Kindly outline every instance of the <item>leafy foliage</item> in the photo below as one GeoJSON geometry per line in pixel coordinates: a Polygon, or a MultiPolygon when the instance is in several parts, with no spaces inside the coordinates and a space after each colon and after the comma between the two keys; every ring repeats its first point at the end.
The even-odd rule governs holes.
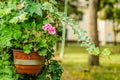
{"type": "Polygon", "coordinates": [[[18,75],[20,74],[17,74],[13,66],[13,61],[12,63],[10,59],[11,55],[1,50],[0,55],[0,72],[1,70],[0,75],[0,79],[3,80],[17,80],[18,79],[18,75]]]}
{"type": "MultiPolygon", "coordinates": [[[[99,9],[100,7],[98,14],[98,18],[99,18],[103,20],[112,20],[113,22],[113,30],[114,34],[116,34],[120,32],[119,26],[118,26],[120,22],[120,17],[119,12],[120,14],[120,8],[119,7],[120,3],[119,0],[100,0],[100,5],[99,9]]],[[[116,45],[116,40],[115,43],[116,45]]]]}
{"type": "MultiPolygon", "coordinates": [[[[44,1],[40,3],[34,2],[36,1],[26,0],[13,0],[7,0],[9,1],[4,1],[0,3],[0,36],[0,48],[4,50],[3,52],[4,54],[1,53],[2,56],[0,60],[0,65],[1,72],[0,71],[1,80],[22,80],[27,79],[31,80],[32,78],[40,80],[42,76],[42,79],[45,80],[50,80],[50,78],[53,78],[53,80],[60,80],[61,75],[63,71],[62,72],[62,68],[60,64],[58,64],[58,61],[52,61],[53,53],[54,52],[53,48],[56,43],[57,39],[59,36],[56,34],[49,34],[49,32],[44,30],[43,29],[43,25],[48,24],[48,23],[57,28],[59,26],[54,26],[62,21],[60,17],[63,17],[61,13],[60,14],[55,6],[56,2],[54,0],[50,0],[50,2],[44,1]],[[12,55],[10,55],[11,53],[11,49],[20,49],[24,50],[25,53],[28,54],[32,51],[38,52],[39,55],[44,56],[46,57],[44,66],[46,69],[41,72],[42,73],[36,76],[34,75],[23,75],[17,74],[14,68],[13,63],[12,55]],[[55,70],[51,69],[51,66],[54,66],[55,70]],[[55,73],[59,74],[55,76],[55,73]],[[8,49],[8,51],[5,50],[8,49]],[[48,76],[49,74],[49,78],[48,76]],[[57,20],[57,23],[56,22],[57,20]],[[7,60],[4,60],[5,59],[7,60]],[[16,76],[13,76],[14,75],[16,76]]],[[[51,30],[53,29],[56,30],[53,27],[51,30]]]]}
{"type": "MultiPolygon", "coordinates": [[[[12,47],[18,49],[23,49],[26,54],[30,53],[30,51],[40,51],[42,52],[38,54],[41,55],[46,55],[46,53],[45,49],[50,49],[48,48],[53,47],[57,39],[56,40],[56,35],[51,35],[46,32],[42,30],[43,22],[47,20],[48,21],[50,21],[48,17],[50,14],[52,18],[52,16],[54,11],[53,12],[54,8],[52,8],[52,4],[51,4],[47,2],[42,3],[44,4],[34,2],[29,0],[25,2],[21,2],[18,4],[16,3],[12,4],[14,5],[16,4],[17,6],[16,8],[12,8],[8,6],[10,4],[9,1],[7,5],[9,8],[8,7],[9,12],[6,13],[2,13],[1,20],[4,22],[1,25],[0,29],[1,33],[0,32],[1,36],[0,41],[3,43],[0,43],[2,48],[8,47],[12,47]],[[47,15],[43,15],[43,13],[45,14],[47,15]],[[50,44],[50,46],[48,45],[46,44],[50,44]],[[50,8],[53,9],[51,10],[50,9],[50,8]],[[9,9],[10,8],[10,11],[9,9]],[[42,49],[44,50],[41,50],[42,49]]],[[[4,5],[4,7],[0,9],[3,10],[5,12],[6,8],[4,5]]],[[[56,22],[52,22],[53,25],[56,22]]],[[[56,19],[58,18],[56,17],[55,17],[56,19]]]]}
{"type": "Polygon", "coordinates": [[[119,23],[120,21],[120,15],[119,17],[120,9],[117,7],[119,4],[118,0],[101,0],[100,3],[98,16],[99,18],[105,20],[105,19],[116,20],[114,21],[119,23]]]}
{"type": "Polygon", "coordinates": [[[42,74],[38,76],[38,80],[40,79],[43,80],[51,80],[49,79],[56,80],[60,80],[61,74],[63,73],[63,69],[61,65],[55,60],[51,60],[49,64],[49,65],[44,68],[45,69],[43,73],[42,71],[42,74]],[[45,72],[45,70],[46,70],[46,71],[45,72]]]}

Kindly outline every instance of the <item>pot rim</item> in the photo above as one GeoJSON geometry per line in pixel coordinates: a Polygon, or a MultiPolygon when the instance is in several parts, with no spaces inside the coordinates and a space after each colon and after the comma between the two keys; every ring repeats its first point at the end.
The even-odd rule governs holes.
{"type": "MultiPolygon", "coordinates": [[[[24,50],[21,49],[12,49],[12,51],[19,51],[19,52],[24,52],[24,50]]],[[[30,51],[30,54],[31,52],[35,52],[35,51],[30,51]]],[[[37,52],[37,51],[36,52],[37,52]]]]}

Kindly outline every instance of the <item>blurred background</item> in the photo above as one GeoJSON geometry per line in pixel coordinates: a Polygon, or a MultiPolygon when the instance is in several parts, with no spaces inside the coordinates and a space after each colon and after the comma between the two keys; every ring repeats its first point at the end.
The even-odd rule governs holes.
{"type": "Polygon", "coordinates": [[[87,31],[86,35],[90,37],[92,42],[94,42],[96,46],[100,47],[101,51],[104,48],[109,48],[111,52],[112,53],[108,56],[104,56],[102,55],[96,56],[88,54],[88,53],[84,47],[81,47],[78,41],[78,36],[74,34],[74,33],[71,27],[67,26],[67,24],[60,30],[62,31],[63,29],[63,35],[62,35],[64,40],[62,42],[58,42],[55,49],[56,50],[55,55],[56,53],[56,59],[60,60],[64,68],[64,72],[61,80],[120,80],[120,0],[57,0],[59,9],[62,11],[64,11],[66,16],[70,16],[74,20],[79,23],[78,24],[77,26],[74,26],[77,30],[82,29],[86,30],[87,31]],[[65,32],[64,30],[65,28],[65,32]]]}

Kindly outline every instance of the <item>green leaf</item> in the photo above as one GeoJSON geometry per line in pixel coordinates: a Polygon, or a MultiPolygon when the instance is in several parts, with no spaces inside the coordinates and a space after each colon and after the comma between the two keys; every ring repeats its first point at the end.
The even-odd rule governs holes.
{"type": "Polygon", "coordinates": [[[4,71],[3,72],[10,75],[12,74],[12,70],[10,68],[6,68],[2,70],[4,71]]]}
{"type": "Polygon", "coordinates": [[[10,62],[8,61],[4,61],[3,64],[7,66],[8,65],[10,65],[10,62]]]}
{"type": "Polygon", "coordinates": [[[74,34],[79,34],[78,30],[74,28],[71,29],[74,31],[74,34]]]}
{"type": "Polygon", "coordinates": [[[29,54],[31,52],[33,45],[32,44],[28,44],[24,46],[23,49],[26,54],[29,54]]]}
{"type": "Polygon", "coordinates": [[[73,22],[74,25],[79,25],[79,23],[74,21],[73,22]]]}
{"type": "Polygon", "coordinates": [[[16,47],[20,47],[22,45],[18,42],[14,42],[14,44],[16,47]]]}
{"type": "Polygon", "coordinates": [[[42,7],[40,3],[34,3],[32,2],[31,4],[30,2],[26,8],[26,10],[29,14],[30,12],[31,17],[33,14],[34,13],[42,17],[42,7]]]}
{"type": "Polygon", "coordinates": [[[15,80],[14,77],[13,79],[11,75],[3,75],[5,76],[1,76],[0,80],[15,80]]]}
{"type": "Polygon", "coordinates": [[[100,51],[98,47],[96,48],[92,51],[92,54],[97,55],[101,53],[99,53],[100,51]]]}
{"type": "Polygon", "coordinates": [[[93,50],[95,49],[95,45],[92,41],[90,44],[89,42],[89,48],[93,50]]]}
{"type": "Polygon", "coordinates": [[[15,23],[22,22],[23,22],[28,19],[26,17],[27,14],[28,13],[24,12],[19,15],[12,18],[9,22],[12,23],[17,24],[15,23]]]}
{"type": "Polygon", "coordinates": [[[86,43],[87,42],[91,41],[90,40],[90,39],[87,35],[85,38],[86,43]]]}
{"type": "Polygon", "coordinates": [[[4,9],[0,9],[0,17],[2,17],[10,13],[11,13],[11,8],[6,8],[4,9]]]}
{"type": "Polygon", "coordinates": [[[33,21],[31,25],[33,29],[35,29],[36,25],[35,21],[33,21]]]}
{"type": "Polygon", "coordinates": [[[48,3],[50,2],[46,2],[42,5],[44,10],[48,10],[50,12],[54,12],[55,10],[55,8],[54,10],[52,4],[48,3]]]}
{"type": "Polygon", "coordinates": [[[45,40],[42,40],[40,45],[38,46],[42,48],[43,47],[47,47],[48,45],[45,40]]]}
{"type": "Polygon", "coordinates": [[[18,40],[21,36],[22,32],[19,30],[15,30],[13,36],[14,39],[18,40]]]}
{"type": "Polygon", "coordinates": [[[6,53],[7,54],[2,55],[4,56],[4,59],[3,60],[7,61],[10,57],[10,55],[6,53]]]}
{"type": "Polygon", "coordinates": [[[49,19],[44,19],[43,24],[52,23],[54,23],[54,19],[52,18],[47,18],[49,19]]]}
{"type": "Polygon", "coordinates": [[[48,74],[42,74],[40,75],[39,75],[37,80],[50,80],[50,78],[46,75],[48,74]]]}
{"type": "Polygon", "coordinates": [[[1,9],[0,10],[0,18],[4,16],[5,12],[5,10],[1,9]]]}
{"type": "Polygon", "coordinates": [[[79,33],[81,36],[85,36],[86,32],[87,33],[84,29],[80,29],[79,33]]]}
{"type": "Polygon", "coordinates": [[[42,49],[42,50],[37,53],[41,56],[43,56],[47,55],[47,49],[42,49]]]}
{"type": "Polygon", "coordinates": [[[50,0],[51,3],[56,5],[58,3],[54,0],[50,0]]]}
{"type": "Polygon", "coordinates": [[[19,18],[18,17],[14,17],[8,22],[16,24],[19,20],[19,18]]]}
{"type": "Polygon", "coordinates": [[[111,52],[110,52],[109,48],[105,48],[102,52],[103,55],[110,55],[111,52]]]}
{"type": "Polygon", "coordinates": [[[24,12],[18,16],[18,22],[23,22],[28,19],[26,17],[27,14],[28,13],[24,12]]]}
{"type": "Polygon", "coordinates": [[[36,7],[35,13],[40,16],[42,17],[42,8],[41,4],[37,4],[36,7]]]}
{"type": "Polygon", "coordinates": [[[2,62],[4,61],[0,60],[0,68],[2,66],[2,62]]]}
{"type": "Polygon", "coordinates": [[[4,34],[3,37],[1,34],[0,39],[0,46],[3,48],[8,47],[6,46],[10,47],[12,45],[10,41],[12,39],[11,36],[12,38],[11,34],[12,33],[8,34],[4,34]]]}

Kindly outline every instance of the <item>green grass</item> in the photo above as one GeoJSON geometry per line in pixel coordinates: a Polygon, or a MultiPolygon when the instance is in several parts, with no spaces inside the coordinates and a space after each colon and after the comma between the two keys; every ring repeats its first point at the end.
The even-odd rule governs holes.
{"type": "MultiPolygon", "coordinates": [[[[108,46],[111,50],[112,48],[112,53],[109,57],[101,56],[100,57],[100,66],[98,67],[90,67],[87,65],[88,59],[88,55],[84,48],[74,45],[72,45],[65,48],[64,60],[63,58],[62,63],[62,64],[64,68],[64,72],[62,76],[61,80],[120,80],[120,57],[119,48],[120,50],[119,46],[115,47],[116,46],[108,46]],[[117,50],[119,51],[116,51],[117,50]],[[114,54],[115,53],[117,54],[114,54]]],[[[59,52],[60,51],[56,52],[59,53],[59,52]]]]}
{"type": "MultiPolygon", "coordinates": [[[[86,49],[83,47],[82,47],[78,44],[74,44],[70,45],[69,43],[69,45],[65,47],[65,53],[87,53],[86,49]]],[[[105,48],[109,48],[112,54],[119,53],[120,55],[120,45],[115,46],[111,45],[107,45],[103,46],[100,46],[100,48],[101,50],[105,48]]],[[[60,52],[60,48],[59,46],[57,53],[59,53],[60,52]]]]}

